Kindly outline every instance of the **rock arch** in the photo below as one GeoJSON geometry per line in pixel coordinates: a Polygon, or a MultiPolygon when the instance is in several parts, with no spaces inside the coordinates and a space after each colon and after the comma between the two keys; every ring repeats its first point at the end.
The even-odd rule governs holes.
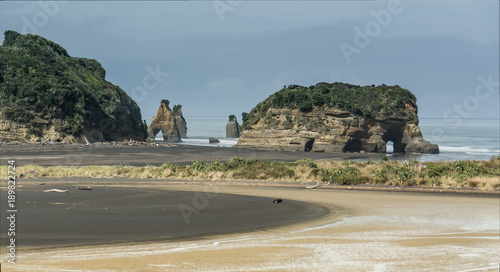
{"type": "Polygon", "coordinates": [[[393,142],[393,153],[405,153],[405,146],[406,146],[403,142],[404,134],[403,129],[399,126],[390,126],[385,132],[382,136],[382,140],[383,140],[387,149],[387,144],[389,141],[393,142]]]}
{"type": "Polygon", "coordinates": [[[353,138],[348,140],[343,148],[342,152],[359,152],[363,149],[361,139],[357,138],[353,138]]]}
{"type": "Polygon", "coordinates": [[[169,107],[169,100],[162,100],[159,108],[156,114],[152,119],[151,123],[148,128],[148,141],[155,141],[156,134],[160,131],[162,132],[164,141],[169,142],[180,142],[181,140],[179,130],[175,122],[175,118],[172,112],[169,107]]]}
{"type": "Polygon", "coordinates": [[[304,151],[306,152],[310,152],[313,148],[313,147],[315,140],[313,137],[312,139],[310,139],[305,143],[304,147],[304,151]]]}

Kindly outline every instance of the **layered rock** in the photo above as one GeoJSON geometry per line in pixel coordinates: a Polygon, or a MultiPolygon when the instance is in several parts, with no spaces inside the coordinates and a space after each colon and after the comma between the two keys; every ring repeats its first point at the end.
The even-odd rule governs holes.
{"type": "Polygon", "coordinates": [[[228,123],[226,125],[226,138],[239,138],[240,136],[240,126],[237,121],[235,116],[230,114],[228,123]]]}
{"type": "Polygon", "coordinates": [[[157,133],[161,131],[165,142],[180,142],[181,140],[179,130],[176,124],[176,119],[169,107],[169,100],[162,100],[159,108],[156,114],[152,119],[151,123],[148,127],[148,141],[154,141],[157,133]]]}
{"type": "Polygon", "coordinates": [[[40,36],[28,34],[22,35],[13,31],[6,31],[3,44],[0,48],[0,141],[17,142],[59,141],[68,142],[95,142],[125,140],[132,139],[142,141],[146,138],[146,127],[142,120],[139,107],[122,89],[105,80],[105,71],[97,60],[72,57],[59,45],[40,36]]]}
{"type": "Polygon", "coordinates": [[[186,121],[183,116],[182,111],[182,107],[181,105],[177,105],[173,107],[175,108],[174,109],[173,113],[175,117],[175,121],[177,128],[178,126],[179,133],[181,138],[187,138],[187,125],[186,121]]]}
{"type": "Polygon", "coordinates": [[[251,112],[248,123],[244,123],[244,128],[236,146],[242,147],[297,151],[328,152],[386,152],[387,142],[392,141],[394,145],[394,153],[439,153],[439,147],[425,140],[418,126],[418,121],[416,104],[412,103],[415,99],[411,98],[402,107],[401,114],[385,114],[381,112],[371,112],[370,117],[354,113],[348,110],[331,107],[326,103],[319,106],[314,105],[308,110],[295,109],[287,107],[278,108],[271,102],[263,102],[251,112]],[[267,109],[261,105],[268,105],[267,109]]]}

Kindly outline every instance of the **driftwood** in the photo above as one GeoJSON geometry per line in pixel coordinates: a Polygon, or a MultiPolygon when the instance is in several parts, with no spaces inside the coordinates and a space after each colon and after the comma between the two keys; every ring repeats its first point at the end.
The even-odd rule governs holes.
{"type": "Polygon", "coordinates": [[[313,189],[319,186],[319,182],[317,182],[317,184],[313,186],[311,186],[305,187],[309,190],[313,189]]]}
{"type": "Polygon", "coordinates": [[[276,204],[281,203],[283,200],[279,198],[277,198],[273,200],[273,203],[276,204]]]}
{"type": "Polygon", "coordinates": [[[75,188],[78,190],[91,190],[93,189],[89,186],[79,186],[75,188]]]}
{"type": "Polygon", "coordinates": [[[69,190],[53,189],[48,189],[50,190],[45,190],[42,192],[53,192],[64,193],[68,193],[69,191],[69,190]]]}

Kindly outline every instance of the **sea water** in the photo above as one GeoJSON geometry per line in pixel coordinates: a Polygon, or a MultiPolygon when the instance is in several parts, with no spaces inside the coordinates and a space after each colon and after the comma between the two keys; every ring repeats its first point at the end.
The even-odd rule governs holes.
{"type": "MultiPolygon", "coordinates": [[[[231,147],[236,145],[238,138],[226,138],[226,125],[228,121],[228,117],[197,117],[184,117],[186,121],[187,125],[187,138],[183,138],[179,144],[184,145],[206,146],[217,147],[231,147]],[[219,140],[219,143],[209,143],[209,138],[213,137],[219,140]]],[[[163,140],[161,133],[156,134],[156,140],[159,141],[163,140]]]]}
{"type": "MultiPolygon", "coordinates": [[[[417,159],[421,161],[443,161],[466,160],[488,160],[494,156],[500,156],[500,119],[428,119],[422,118],[419,123],[424,139],[439,145],[440,154],[427,154],[419,156],[417,159]]],[[[226,125],[228,121],[228,117],[185,117],[188,129],[187,134],[188,138],[183,140],[180,144],[201,146],[230,147],[235,145],[238,139],[225,137],[225,133],[226,125]],[[221,143],[210,144],[208,140],[211,137],[219,139],[221,143]]],[[[394,156],[395,157],[404,161],[405,157],[394,156]]],[[[155,139],[162,140],[161,133],[155,139]]],[[[390,158],[393,154],[388,154],[390,158]]]]}
{"type": "Polygon", "coordinates": [[[500,119],[420,119],[419,126],[425,139],[431,142],[439,145],[440,154],[432,155],[431,154],[422,156],[422,160],[429,161],[443,161],[466,160],[489,160],[491,157],[500,155],[500,119]]]}

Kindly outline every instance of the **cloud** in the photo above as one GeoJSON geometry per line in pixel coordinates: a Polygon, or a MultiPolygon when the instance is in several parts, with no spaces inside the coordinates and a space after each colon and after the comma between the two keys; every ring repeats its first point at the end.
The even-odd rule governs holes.
{"type": "Polygon", "coordinates": [[[224,78],[219,78],[214,80],[210,82],[206,85],[206,92],[211,95],[222,97],[236,97],[241,95],[245,91],[247,84],[248,86],[247,80],[243,78],[226,77],[224,78]]]}

